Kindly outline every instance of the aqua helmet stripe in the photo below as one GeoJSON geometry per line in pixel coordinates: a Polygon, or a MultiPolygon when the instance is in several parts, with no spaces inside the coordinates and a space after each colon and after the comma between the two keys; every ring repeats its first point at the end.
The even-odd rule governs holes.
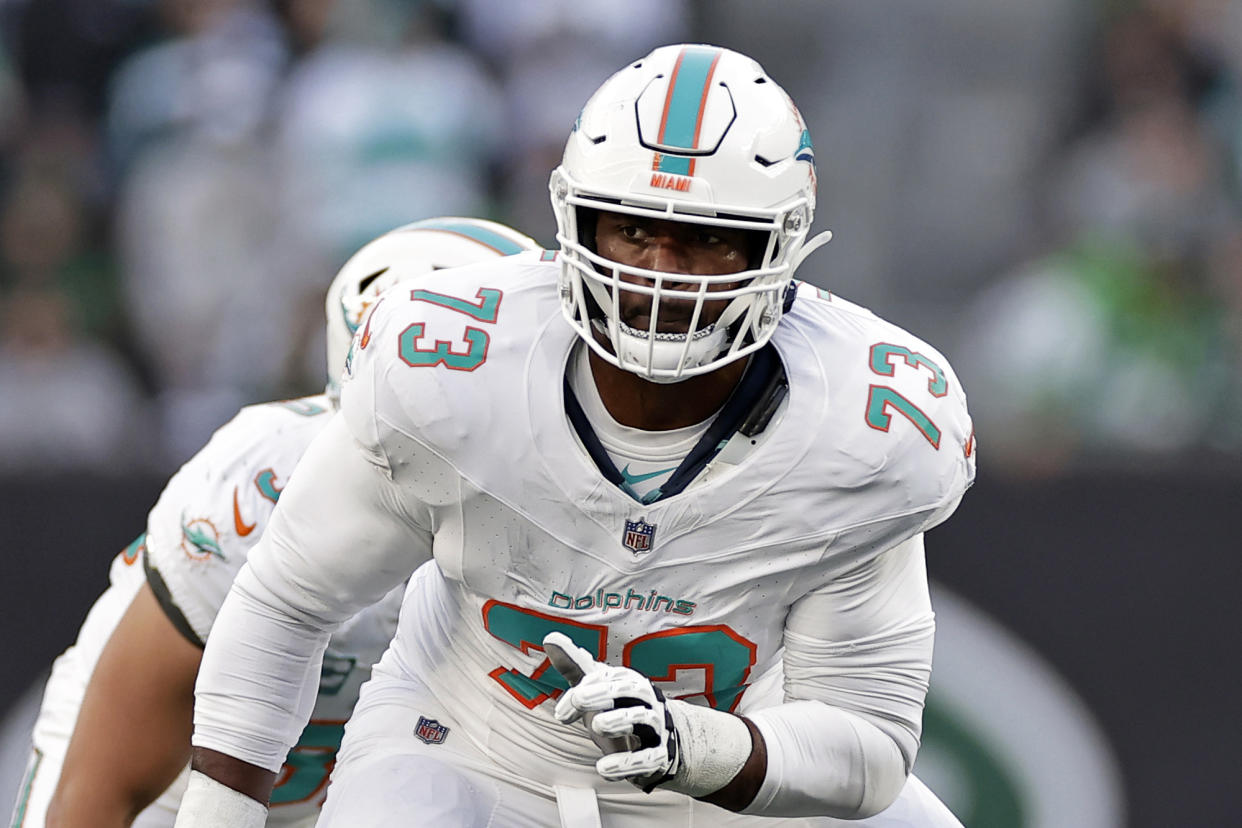
{"type": "Polygon", "coordinates": [[[521,252],[526,248],[496,232],[469,222],[446,219],[428,219],[411,225],[405,230],[434,230],[458,234],[493,249],[501,255],[513,255],[521,252]]]}
{"type": "MultiPolygon", "coordinates": [[[[672,149],[697,150],[702,119],[710,89],[711,80],[721,53],[719,49],[699,46],[688,46],[682,50],[675,65],[665,101],[658,140],[660,145],[672,149]]],[[[657,171],[689,176],[694,172],[694,159],[658,153],[657,171]]]]}

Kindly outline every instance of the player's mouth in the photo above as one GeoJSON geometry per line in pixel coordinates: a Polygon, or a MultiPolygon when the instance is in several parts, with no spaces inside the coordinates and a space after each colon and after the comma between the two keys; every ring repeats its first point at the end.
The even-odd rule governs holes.
{"type": "MultiPolygon", "coordinates": [[[[689,327],[689,319],[680,322],[670,330],[662,323],[655,333],[654,338],[658,341],[684,341],[689,327]]],[[[649,339],[649,317],[644,317],[640,319],[636,318],[643,327],[635,327],[625,321],[619,321],[619,326],[622,333],[641,339],[649,339]]],[[[713,323],[697,329],[689,339],[694,340],[701,339],[711,334],[715,327],[713,323]]]]}

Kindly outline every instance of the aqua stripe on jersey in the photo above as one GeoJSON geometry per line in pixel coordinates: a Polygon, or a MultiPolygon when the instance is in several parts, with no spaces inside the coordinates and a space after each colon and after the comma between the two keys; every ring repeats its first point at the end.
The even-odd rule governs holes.
{"type": "Polygon", "coordinates": [[[464,236],[493,249],[502,255],[513,255],[521,252],[525,249],[521,245],[498,233],[473,223],[448,219],[428,219],[410,225],[407,229],[412,230],[423,229],[450,232],[464,236]]]}

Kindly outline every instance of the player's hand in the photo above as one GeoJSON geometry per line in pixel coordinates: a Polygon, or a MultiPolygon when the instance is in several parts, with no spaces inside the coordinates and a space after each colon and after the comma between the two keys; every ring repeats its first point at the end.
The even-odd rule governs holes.
{"type": "Polygon", "coordinates": [[[647,792],[673,778],[679,767],[679,742],[677,732],[663,695],[645,676],[631,669],[602,664],[562,633],[552,632],[544,638],[543,647],[552,664],[571,684],[555,706],[554,717],[567,724],[581,719],[589,735],[605,754],[596,764],[597,771],[608,780],[627,780],[647,792]]]}

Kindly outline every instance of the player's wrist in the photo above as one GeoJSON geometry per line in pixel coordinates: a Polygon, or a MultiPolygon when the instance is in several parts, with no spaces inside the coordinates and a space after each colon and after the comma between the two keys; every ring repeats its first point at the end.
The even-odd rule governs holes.
{"type": "Polygon", "coordinates": [[[678,700],[668,700],[666,704],[677,735],[679,752],[678,765],[671,778],[660,787],[698,798],[704,798],[721,791],[736,777],[750,759],[753,747],[751,732],[745,721],[736,715],[678,700]]]}
{"type": "Polygon", "coordinates": [[[267,820],[268,808],[256,800],[225,785],[200,771],[191,770],[185,793],[182,798],[174,828],[263,828],[267,820]]]}

